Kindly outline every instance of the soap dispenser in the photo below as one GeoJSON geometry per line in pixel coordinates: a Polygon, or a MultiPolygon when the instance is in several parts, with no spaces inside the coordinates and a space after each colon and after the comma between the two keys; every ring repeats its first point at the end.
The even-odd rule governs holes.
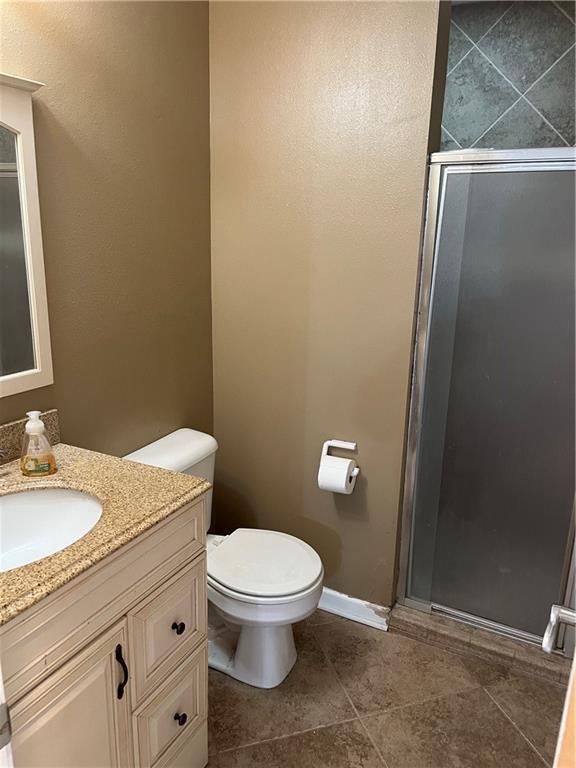
{"type": "Polygon", "coordinates": [[[31,411],[26,414],[29,419],[25,426],[21,459],[21,470],[24,475],[30,477],[40,477],[54,474],[57,470],[56,461],[52,448],[45,434],[45,426],[40,417],[41,411],[31,411]]]}

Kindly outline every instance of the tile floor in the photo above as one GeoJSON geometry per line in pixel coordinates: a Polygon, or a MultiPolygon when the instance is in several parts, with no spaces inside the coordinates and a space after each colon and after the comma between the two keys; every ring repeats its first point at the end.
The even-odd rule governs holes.
{"type": "Polygon", "coordinates": [[[300,658],[284,684],[270,691],[255,690],[210,669],[210,768],[440,768],[541,768],[552,763],[565,693],[564,685],[522,675],[507,666],[468,654],[457,654],[391,631],[386,633],[318,611],[294,630],[300,658]]]}

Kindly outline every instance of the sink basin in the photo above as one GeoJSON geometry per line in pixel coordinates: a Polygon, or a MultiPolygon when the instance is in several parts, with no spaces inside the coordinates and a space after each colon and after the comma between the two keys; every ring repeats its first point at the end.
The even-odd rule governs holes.
{"type": "Polygon", "coordinates": [[[79,539],[91,530],[100,518],[102,511],[101,502],[88,494],[76,490],[51,488],[29,490],[0,496],[0,572],[4,572],[38,560],[60,551],[79,539]]]}

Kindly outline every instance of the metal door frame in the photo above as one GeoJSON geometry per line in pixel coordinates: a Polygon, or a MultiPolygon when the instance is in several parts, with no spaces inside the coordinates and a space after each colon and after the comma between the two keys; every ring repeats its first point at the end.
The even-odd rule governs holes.
{"type": "MultiPolygon", "coordinates": [[[[430,158],[426,207],[413,344],[413,357],[409,413],[406,443],[402,506],[397,599],[399,603],[425,612],[440,611],[448,615],[457,615],[461,620],[491,629],[520,639],[538,641],[535,636],[476,617],[467,615],[407,596],[410,571],[413,528],[413,512],[422,416],[431,313],[431,304],[434,288],[438,225],[442,220],[444,198],[442,193],[448,174],[456,172],[504,172],[512,170],[576,170],[576,148],[562,148],[507,150],[462,150],[433,153],[430,158]]],[[[570,588],[574,586],[568,573],[564,603],[571,599],[570,588]]],[[[574,544],[572,551],[566,555],[576,564],[574,544]]]]}

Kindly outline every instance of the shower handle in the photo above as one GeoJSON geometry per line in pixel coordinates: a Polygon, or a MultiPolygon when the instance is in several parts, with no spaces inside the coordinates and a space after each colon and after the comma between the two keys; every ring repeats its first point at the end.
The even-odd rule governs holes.
{"type": "Polygon", "coordinates": [[[570,609],[559,605],[553,605],[551,609],[550,618],[549,622],[546,628],[542,642],[542,649],[547,653],[552,653],[556,645],[557,637],[560,623],[576,626],[576,611],[570,609]]]}

